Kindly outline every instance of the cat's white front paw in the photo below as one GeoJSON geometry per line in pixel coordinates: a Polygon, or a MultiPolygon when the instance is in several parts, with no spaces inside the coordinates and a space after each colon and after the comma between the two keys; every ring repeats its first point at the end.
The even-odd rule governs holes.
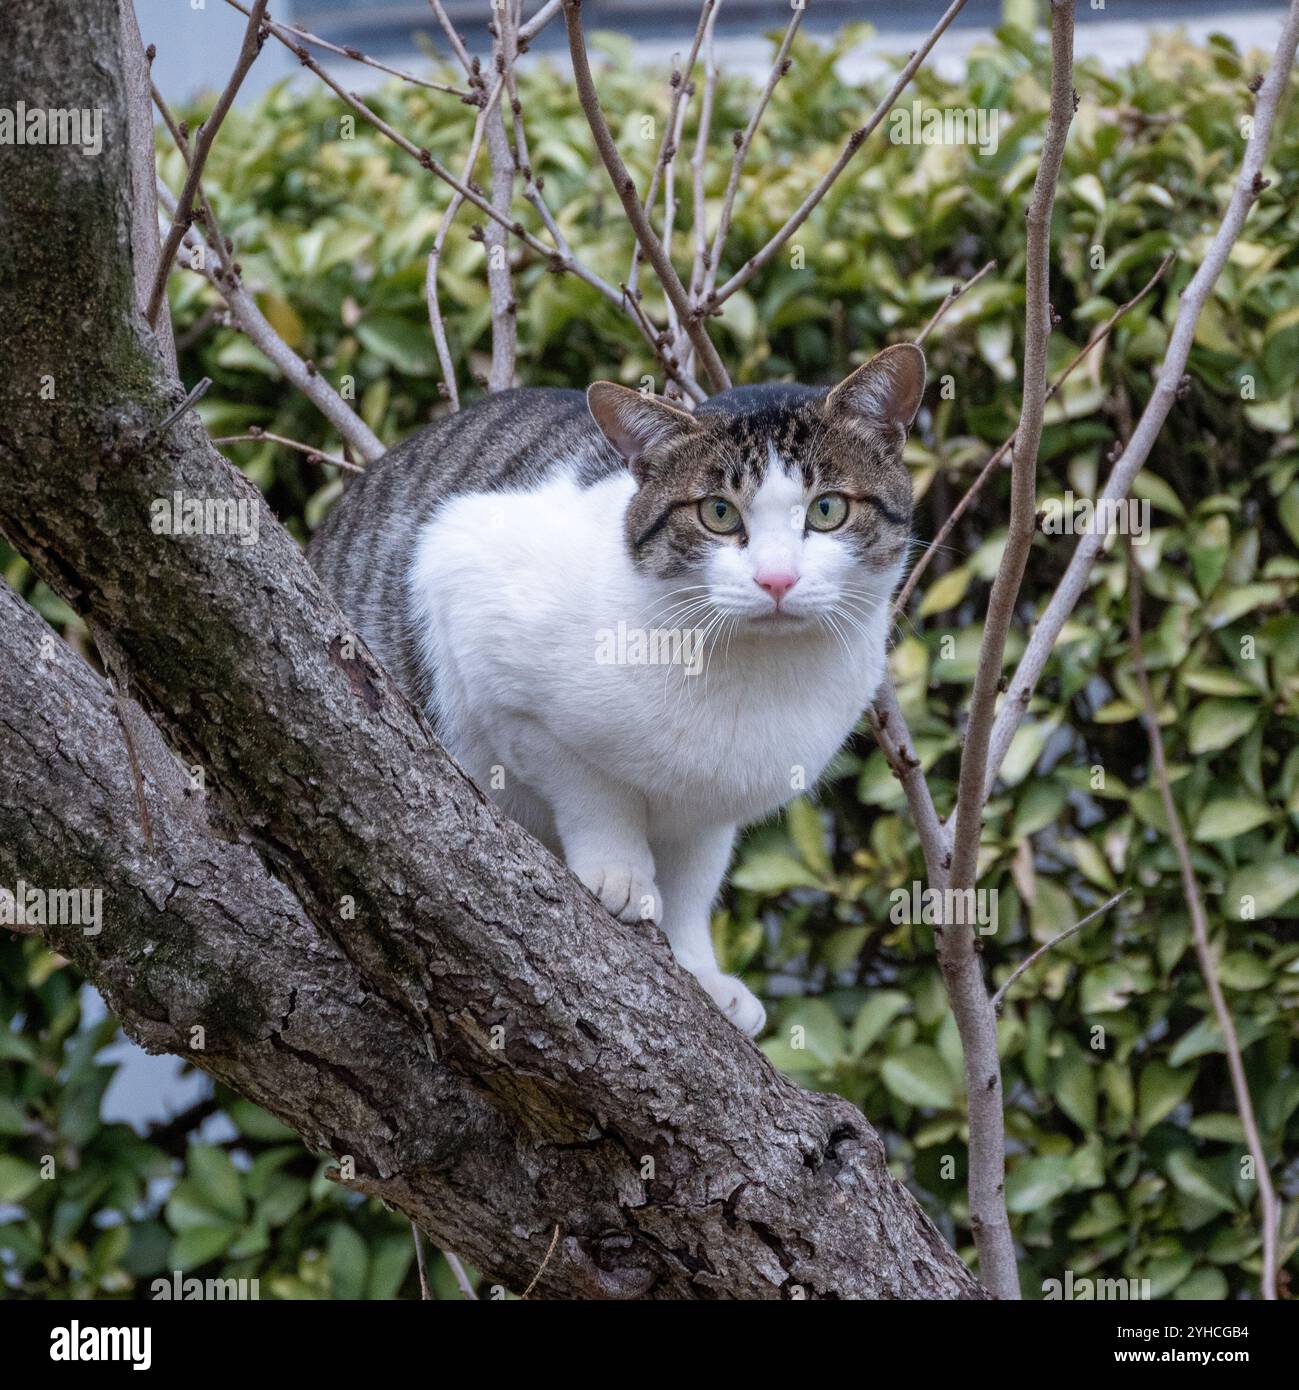
{"type": "Polygon", "coordinates": [[[659,923],[662,913],[661,898],[652,875],[635,865],[624,863],[609,863],[590,866],[573,866],[577,876],[611,914],[623,922],[651,921],[659,923]]]}
{"type": "Polygon", "coordinates": [[[719,1008],[735,1026],[748,1036],[754,1037],[765,1027],[766,1013],[763,1004],[741,980],[713,969],[696,972],[696,977],[719,1008]]]}

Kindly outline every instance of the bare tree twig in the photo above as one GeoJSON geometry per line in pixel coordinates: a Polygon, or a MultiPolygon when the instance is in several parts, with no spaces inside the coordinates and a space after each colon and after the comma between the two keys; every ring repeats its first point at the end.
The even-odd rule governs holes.
{"type": "Polygon", "coordinates": [[[701,320],[689,304],[685,290],[637,195],[635,185],[620,156],[600,106],[587,55],[581,20],[581,0],[563,0],[572,64],[579,97],[599,153],[636,235],[690,339],[705,375],[715,390],[729,389],[730,378],[701,320]]]}
{"type": "Polygon", "coordinates": [[[268,0],[253,0],[244,36],[234,69],[208,118],[199,129],[192,156],[188,161],[188,171],[161,254],[146,313],[150,326],[156,324],[171,267],[183,236],[189,224],[202,172],[218,132],[247,73],[260,52],[264,37],[261,26],[268,0]]]}
{"type": "MultiPolygon", "coordinates": [[[[618,308],[631,314],[632,321],[664,364],[666,373],[681,383],[696,402],[706,398],[706,394],[685,368],[667,361],[655,329],[646,329],[644,316],[631,313],[626,294],[608,283],[575,256],[540,197],[540,187],[534,180],[527,192],[556,241],[550,247],[515,219],[503,214],[466,180],[457,178],[443,165],[385,121],[354,92],[349,92],[318,64],[281,24],[269,19],[265,22],[270,33],[290,50],[354,112],[461,197],[494,222],[501,225],[543,259],[554,272],[573,274],[618,308]]],[[[475,62],[465,51],[462,59],[471,73],[477,72],[475,62]]],[[[226,0],[230,5],[242,10],[239,0],[226,0]]]]}
{"type": "Polygon", "coordinates": [[[562,0],[548,0],[532,18],[522,24],[519,30],[520,45],[528,43],[540,33],[560,11],[562,0]]]}
{"type": "Polygon", "coordinates": [[[455,55],[468,75],[472,78],[477,74],[477,67],[440,0],[430,0],[430,5],[452,48],[455,55]]]}
{"type": "MultiPolygon", "coordinates": [[[[126,132],[131,168],[131,196],[133,212],[132,270],[139,312],[146,315],[152,288],[159,271],[161,248],[157,211],[155,126],[150,95],[150,69],[157,50],[152,44],[146,49],[142,41],[133,0],[117,0],[123,60],[123,73],[128,97],[126,132]]],[[[169,315],[159,315],[153,330],[172,368],[176,367],[177,347],[169,315]]]]}
{"type": "Polygon", "coordinates": [[[931,50],[965,4],[965,0],[954,0],[922,45],[914,52],[885,97],[865,123],[851,134],[839,156],[787,221],[761,249],[752,257],[719,289],[708,294],[705,304],[707,311],[714,310],[762,269],[809,216],[865,141],[890,111],[895,100],[921,66],[931,50]]]}
{"type": "MultiPolygon", "coordinates": [[[[690,298],[693,304],[697,302],[708,262],[706,187],[706,167],[717,89],[720,73],[716,58],[715,25],[719,9],[715,7],[709,17],[704,46],[705,78],[691,162],[694,242],[694,257],[690,281],[690,298]]],[[[678,351],[686,351],[685,345],[678,342],[678,351]]],[[[801,16],[802,8],[795,10],[795,16],[801,16]]]]}
{"type": "Polygon", "coordinates": [[[953,286],[929,320],[913,340],[918,345],[922,345],[929,335],[954,304],[975,285],[997,267],[996,259],[989,261],[977,272],[966,281],[953,286]]]}
{"type": "Polygon", "coordinates": [[[431,1301],[433,1296],[429,1284],[423,1236],[416,1222],[412,1218],[410,1225],[414,1244],[419,1283],[422,1301],[431,1301]]]}
{"type": "MultiPolygon", "coordinates": [[[[518,350],[517,313],[509,256],[508,231],[503,224],[495,221],[487,226],[484,240],[487,260],[487,274],[492,315],[491,356],[487,387],[492,393],[507,389],[513,384],[518,350]]],[[[486,119],[485,130],[491,170],[491,200],[494,207],[508,220],[513,206],[516,163],[506,132],[504,118],[499,102],[493,105],[486,119]]],[[[499,88],[507,71],[513,68],[516,54],[513,0],[503,0],[494,10],[494,18],[490,23],[492,34],[492,58],[499,88]]]]}
{"type": "Polygon", "coordinates": [[[919,835],[929,877],[934,887],[944,884],[951,861],[946,832],[938,817],[928,785],[914,750],[914,742],[901,709],[891,675],[886,673],[872,709],[867,712],[867,718],[890,767],[903,789],[919,835]]]}
{"type": "MultiPolygon", "coordinates": [[[[271,35],[295,53],[301,63],[324,83],[353,111],[423,167],[445,183],[489,218],[501,224],[541,256],[553,261],[556,253],[516,221],[498,211],[486,197],[450,172],[426,150],[418,146],[381,117],[356,93],[349,91],[313,58],[304,46],[295,42],[293,36],[277,22],[267,19],[266,26],[271,35]]],[[[576,264],[562,264],[558,268],[580,272],[576,264]]],[[[238,0],[226,0],[235,8],[243,9],[238,0]]]]}
{"type": "MultiPolygon", "coordinates": [[[[589,285],[620,309],[626,309],[625,296],[574,256],[566,243],[548,246],[518,221],[500,213],[478,190],[449,171],[426,150],[419,147],[384,120],[355,93],[348,91],[312,58],[305,48],[295,43],[292,38],[277,22],[267,20],[269,32],[298,56],[299,60],[335,93],[352,110],[380,133],[491,220],[502,225],[544,260],[555,272],[570,273],[589,285]]],[[[226,0],[239,9],[238,0],[226,0]]],[[[466,55],[466,61],[472,66],[473,60],[466,55]]]]}
{"type": "Polygon", "coordinates": [[[542,1262],[536,1274],[521,1296],[522,1301],[527,1299],[544,1271],[554,1251],[559,1235],[559,1225],[556,1223],[550,1243],[542,1262]]]}
{"type": "MultiPolygon", "coordinates": [[[[463,201],[459,193],[454,193],[440,220],[437,232],[427,260],[425,290],[429,319],[442,372],[444,386],[454,412],[461,408],[454,363],[451,355],[438,292],[438,271],[440,260],[451,225],[463,201]]],[[[484,106],[479,109],[461,176],[463,182],[469,183],[480,151],[487,120],[499,101],[505,80],[502,75],[497,81],[484,106]]]]}
{"type": "MultiPolygon", "coordinates": [[[[678,203],[676,188],[676,160],[683,137],[687,106],[683,101],[677,108],[675,127],[670,133],[669,154],[663,176],[664,202],[662,242],[670,253],[674,237],[678,203]]],[[[674,356],[688,352],[688,338],[670,300],[667,305],[668,313],[668,329],[673,345],[674,356]]],[[[632,268],[633,277],[638,266],[634,264],[632,268]]],[[[634,286],[629,279],[629,287],[634,293],[634,286]]]]}
{"type": "MultiPolygon", "coordinates": [[[[790,67],[788,54],[805,12],[805,5],[795,7],[780,44],[770,73],[748,122],[736,143],[717,226],[710,249],[702,255],[697,254],[699,280],[694,286],[696,297],[707,297],[713,290],[732,222],[735,200],[744,165],[757,130],[777,85],[790,67]]],[[[702,220],[702,210],[696,214],[702,220]]]]}
{"type": "MultiPolygon", "coordinates": [[[[905,607],[920,578],[961,517],[974,500],[984,483],[1014,444],[1017,433],[1013,433],[995,450],[917,561],[894,602],[891,617],[895,620],[905,607]]],[[[1116,309],[1104,323],[1098,327],[1051,384],[1046,393],[1046,403],[1050,402],[1076,368],[1111,332],[1119,320],[1148,294],[1163,277],[1175,257],[1170,251],[1163,259],[1154,273],[1137,294],[1116,309]]],[[[936,315],[925,328],[927,333],[937,319],[936,315]]]]}
{"type": "MultiPolygon", "coordinates": [[[[194,253],[201,253],[201,268],[197,257],[189,266],[203,275],[226,302],[240,328],[294,386],[316,405],[358,456],[368,463],[380,458],[386,450],[381,441],[313,365],[305,361],[286,344],[236,277],[229,274],[218,274],[218,269],[209,264],[207,253],[212,249],[195,227],[190,227],[182,239],[182,245],[194,253]]],[[[164,207],[175,207],[169,189],[159,183],[159,197],[164,207]]]]}
{"type": "MultiPolygon", "coordinates": [[[[576,275],[621,310],[625,311],[662,366],[667,380],[676,384],[696,404],[707,398],[707,394],[684,366],[674,357],[661,332],[648,318],[637,296],[630,294],[625,284],[615,288],[578,262],[563,231],[545,199],[541,179],[532,166],[517,83],[516,64],[511,61],[504,69],[506,88],[513,117],[516,169],[523,181],[523,195],[537,213],[554,243],[560,268],[576,275]]],[[[561,0],[555,0],[537,14],[536,20],[558,13],[561,0]]],[[[524,45],[523,29],[519,30],[518,52],[522,52],[524,45]]]]}
{"type": "MultiPolygon", "coordinates": [[[[708,40],[720,0],[705,0],[684,68],[673,65],[668,115],[643,204],[647,218],[652,217],[661,181],[678,152],[679,138],[688,97],[692,89],[693,74],[701,46],[708,40]]],[[[645,250],[638,238],[634,246],[627,284],[632,291],[636,291],[640,264],[645,250]]],[[[670,237],[665,233],[665,241],[670,252],[670,237]]]]}
{"type": "MultiPolygon", "coordinates": [[[[1072,83],[1074,0],[1052,0],[1050,108],[1046,135],[1027,215],[1026,312],[1023,403],[1013,463],[1011,511],[1007,544],[990,598],[960,762],[960,799],[952,837],[951,886],[958,890],[972,889],[976,880],[984,801],[981,792],[1006,638],[1036,525],[1035,491],[1036,463],[1046,400],[1046,349],[1051,327],[1049,296],[1050,216],[1075,101],[1072,83]]],[[[1003,1095],[995,1016],[990,1003],[972,928],[968,923],[952,923],[935,932],[940,962],[964,1049],[969,1115],[969,1191],[971,1222],[983,1280],[999,1299],[1019,1298],[1018,1272],[1004,1194],[1005,1161],[1003,1095]]]]}
{"type": "MultiPolygon", "coordinates": [[[[1268,184],[1261,173],[1280,99],[1299,44],[1299,0],[1291,0],[1274,57],[1256,97],[1252,130],[1227,210],[1200,266],[1185,289],[1154,390],[1100,496],[1096,514],[1103,515],[1126,496],[1150,452],[1178,394],[1199,317],[1254,204],[1268,184]]],[[[990,789],[1066,620],[1080,598],[1109,533],[1100,527],[1081,537],[1065,573],[1033,631],[998,712],[992,733],[984,794],[990,789]]]]}
{"type": "Polygon", "coordinates": [[[444,1249],[442,1253],[464,1298],[473,1301],[478,1301],[478,1296],[463,1264],[457,1255],[450,1251],[444,1249]]]}
{"type": "Polygon", "coordinates": [[[1142,717],[1148,736],[1154,773],[1179,866],[1182,885],[1190,918],[1196,955],[1222,1039],[1236,1105],[1254,1167],[1259,1189],[1263,1259],[1262,1298],[1274,1301],[1278,1296],[1278,1254],[1279,1208],[1246,1077],[1239,1038],[1219,980],[1206,917],[1182,821],[1171,788],[1161,730],[1141,646],[1141,578],[1130,539],[1126,536],[1129,584],[1128,624],[1130,653],[1142,698],[1142,717]]]}
{"type": "MultiPolygon", "coordinates": [[[[340,46],[288,21],[280,20],[278,24],[289,33],[305,42],[394,77],[405,83],[454,96],[464,102],[472,103],[476,98],[471,91],[433,80],[422,78],[408,71],[388,65],[350,46],[340,46]]],[[[235,7],[247,12],[239,5],[235,7]]]]}
{"type": "Polygon", "coordinates": [[[666,333],[658,332],[645,313],[638,296],[631,293],[624,284],[622,304],[630,314],[639,330],[653,350],[668,379],[675,382],[697,404],[707,399],[707,393],[673,353],[666,333]]]}
{"type": "Polygon", "coordinates": [[[1006,995],[1019,978],[1039,959],[1047,952],[1059,944],[1077,934],[1093,921],[1103,915],[1129,893],[1130,889],[1123,889],[1075,923],[1054,936],[1035,950],[1018,965],[1004,983],[992,996],[991,1004],[994,1011],[1000,1014],[1004,1005],[1006,995]]]}
{"type": "Polygon", "coordinates": [[[331,454],[309,444],[262,429],[252,429],[247,433],[211,438],[213,445],[220,447],[237,443],[269,441],[302,453],[307,456],[309,462],[325,463],[355,474],[363,473],[364,469],[339,456],[331,454]]]}
{"type": "Polygon", "coordinates": [[[953,834],[953,884],[960,888],[973,886],[980,840],[988,750],[1007,638],[1036,528],[1036,465],[1046,403],[1046,354],[1053,312],[1049,303],[1050,217],[1076,98],[1072,85],[1074,0],[1052,0],[1052,52],[1050,108],[1047,131],[1027,215],[1025,339],[1022,408],[1012,453],[1011,506],[1006,545],[990,594],[961,756],[958,805],[953,834]]]}

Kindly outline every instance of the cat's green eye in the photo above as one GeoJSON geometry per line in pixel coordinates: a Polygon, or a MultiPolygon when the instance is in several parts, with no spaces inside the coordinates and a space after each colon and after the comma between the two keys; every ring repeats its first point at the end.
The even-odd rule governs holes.
{"type": "Polygon", "coordinates": [[[832,531],[842,525],[848,515],[848,501],[841,493],[826,493],[814,499],[807,510],[807,524],[812,529],[820,531],[832,531]]]}
{"type": "Polygon", "coordinates": [[[741,517],[739,511],[731,502],[719,496],[710,496],[699,502],[699,513],[700,519],[705,528],[717,534],[732,534],[739,530],[741,525],[741,517]]]}

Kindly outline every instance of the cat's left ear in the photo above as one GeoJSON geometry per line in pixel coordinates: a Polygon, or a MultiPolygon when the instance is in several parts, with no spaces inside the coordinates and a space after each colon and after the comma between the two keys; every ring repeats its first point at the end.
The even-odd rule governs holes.
{"type": "Polygon", "coordinates": [[[643,481],[651,457],[701,428],[694,416],[656,397],[608,381],[600,381],[588,386],[587,401],[591,416],[607,440],[628,464],[638,481],[643,481]]]}
{"type": "Polygon", "coordinates": [[[926,365],[923,352],[915,344],[904,343],[886,347],[829,392],[825,403],[826,415],[839,417],[846,423],[878,431],[908,430],[918,411],[926,382],[926,365]]]}

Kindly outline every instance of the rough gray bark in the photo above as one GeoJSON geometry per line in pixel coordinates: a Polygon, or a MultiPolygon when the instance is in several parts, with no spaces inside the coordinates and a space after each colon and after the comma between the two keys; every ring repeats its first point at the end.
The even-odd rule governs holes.
{"type": "MultiPolygon", "coordinates": [[[[456,1249],[516,1292],[529,1284],[553,1230],[554,1211],[592,1208],[591,1218],[614,1229],[617,1213],[599,1210],[604,1183],[599,1157],[577,1146],[563,1164],[448,1069],[429,1061],[421,1029],[374,994],[343,954],[313,926],[290,889],[266,871],[252,846],[226,837],[218,799],[192,790],[185,773],[137,705],[124,706],[147,807],[142,815],[116,703],[107,685],[25,604],[0,582],[0,882],[103,889],[106,914],[98,935],[64,923],[43,927],[42,937],[96,983],[134,1040],[150,1051],[178,1053],[283,1119],[317,1149],[354,1160],[358,1179],[345,1185],[377,1195],[408,1212],[445,1247],[456,1249]]],[[[543,1283],[549,1295],[601,1297],[612,1291],[568,1235],[543,1283]]]]}
{"type": "MultiPolygon", "coordinates": [[[[103,107],[106,148],[97,160],[67,148],[0,147],[0,187],[9,233],[0,245],[0,313],[6,325],[0,417],[0,529],[85,619],[186,762],[203,767],[231,823],[304,909],[300,918],[278,896],[268,921],[319,933],[320,986],[304,952],[258,995],[230,992],[228,958],[209,956],[212,920],[272,931],[238,896],[198,893],[203,931],[166,933],[168,918],[120,911],[83,963],[142,1032],[151,1016],[129,1007],[134,986],[209,1002],[207,1056],[239,1057],[248,1091],[320,1142],[331,1139],[321,1106],[352,1114],[362,1067],[391,1068],[401,1101],[386,1113],[391,1153],[354,1147],[374,1164],[361,1177],[504,1283],[540,1265],[555,1224],[562,1237],[538,1293],[685,1297],[978,1297],[979,1285],[886,1167],[880,1139],[851,1104],[798,1090],[732,1029],[676,964],[655,928],[617,925],[536,842],[502,816],[457,769],[383,671],[356,639],[254,487],[211,448],[192,412],[160,428],[183,395],[134,305],[125,104],[116,14],[75,0],[53,0],[38,9],[8,7],[0,17],[0,46],[28,105],[103,107]],[[414,1129],[442,1078],[470,1090],[526,1158],[479,1173],[493,1229],[461,1232],[440,1182],[459,1149],[431,1164],[414,1129]],[[285,1052],[283,1029],[330,993],[365,992],[364,1008],[435,1060],[425,1076],[402,1041],[393,1056],[367,1031],[326,1070],[285,1052]],[[257,509],[260,537],[154,535],[150,505],[179,491],[186,499],[239,499],[257,509]],[[36,384],[47,373],[58,383],[54,400],[42,400],[36,384]]],[[[60,872],[64,862],[35,843],[19,869],[33,883],[60,872]]],[[[52,807],[47,847],[79,835],[52,807]]],[[[248,968],[270,971],[271,949],[248,968]]]]}
{"type": "MultiPolygon", "coordinates": [[[[153,112],[149,61],[145,53],[132,0],[117,0],[122,40],[122,64],[127,96],[127,113],[130,135],[130,179],[134,213],[132,230],[134,271],[137,307],[143,312],[147,304],[161,252],[158,224],[153,112]]],[[[175,370],[176,357],[172,326],[168,314],[160,314],[153,330],[166,363],[175,370]]]]}

